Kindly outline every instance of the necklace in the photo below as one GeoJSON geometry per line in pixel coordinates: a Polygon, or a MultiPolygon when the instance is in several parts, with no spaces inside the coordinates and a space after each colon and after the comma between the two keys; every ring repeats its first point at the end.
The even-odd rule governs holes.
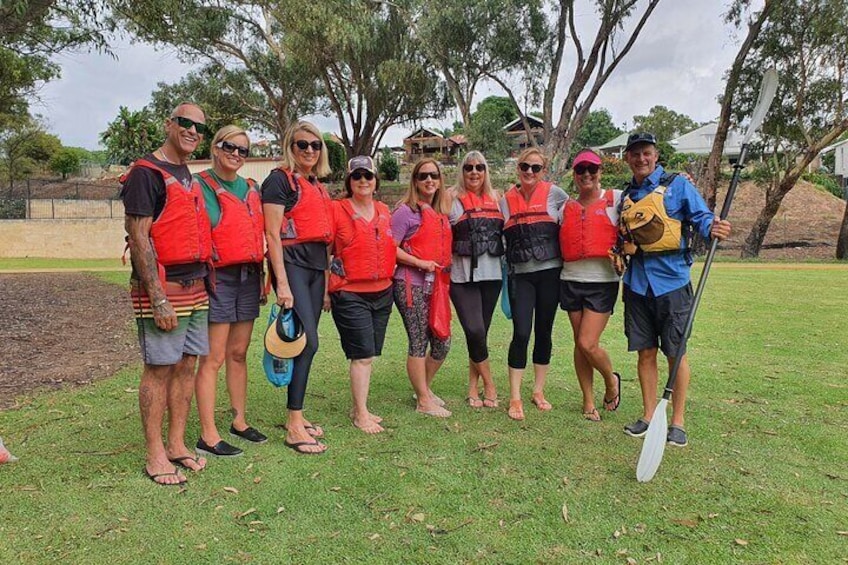
{"type": "Polygon", "coordinates": [[[161,160],[172,165],[177,164],[169,159],[164,152],[162,148],[161,147],[158,151],[161,157],[161,160]]]}

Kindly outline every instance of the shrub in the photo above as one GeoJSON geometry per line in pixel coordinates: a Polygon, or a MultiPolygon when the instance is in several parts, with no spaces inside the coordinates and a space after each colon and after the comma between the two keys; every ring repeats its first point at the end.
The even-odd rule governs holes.
{"type": "Polygon", "coordinates": [[[324,141],[327,147],[328,153],[329,164],[332,171],[329,177],[329,181],[338,181],[344,178],[346,171],[347,162],[345,150],[342,145],[325,137],[324,141]]]}
{"type": "Polygon", "coordinates": [[[844,193],[834,175],[819,173],[807,173],[801,176],[805,180],[820,187],[834,195],[840,198],[844,198],[844,193]]]}
{"type": "Polygon", "coordinates": [[[384,148],[381,153],[379,165],[379,172],[381,180],[392,181],[397,181],[400,173],[400,166],[396,158],[389,148],[384,148]]]}

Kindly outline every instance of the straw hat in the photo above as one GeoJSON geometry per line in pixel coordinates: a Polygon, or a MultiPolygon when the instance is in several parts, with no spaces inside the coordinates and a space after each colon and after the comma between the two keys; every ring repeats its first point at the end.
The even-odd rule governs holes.
{"type": "Polygon", "coordinates": [[[265,350],[271,355],[280,359],[291,359],[297,357],[304,349],[306,345],[306,336],[299,318],[293,309],[284,309],[279,312],[275,322],[269,324],[264,337],[265,350]]]}

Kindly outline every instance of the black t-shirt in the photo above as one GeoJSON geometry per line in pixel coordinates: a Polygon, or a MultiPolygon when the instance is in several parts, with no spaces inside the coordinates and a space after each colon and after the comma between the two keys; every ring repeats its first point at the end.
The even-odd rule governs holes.
{"type": "MultiPolygon", "coordinates": [[[[287,175],[279,170],[273,170],[261,185],[262,203],[281,205],[288,211],[297,204],[299,197],[299,192],[291,187],[287,175]]],[[[283,247],[284,261],[306,268],[317,270],[324,270],[328,269],[327,252],[327,245],[321,242],[307,242],[283,247]]],[[[316,177],[310,177],[309,182],[317,183],[316,177]]]]}
{"type": "MultiPolygon", "coordinates": [[[[159,172],[140,166],[131,169],[125,180],[120,194],[123,201],[126,214],[131,216],[152,217],[155,221],[159,216],[164,208],[166,201],[166,192],[164,180],[159,172]]],[[[205,263],[190,263],[179,265],[166,266],[166,279],[170,281],[183,281],[204,278],[207,274],[207,269],[205,263]]],[[[190,188],[192,184],[192,176],[187,166],[169,163],[155,158],[151,153],[143,157],[179,180],[185,187],[190,188]]],[[[139,278],[133,264],[132,278],[139,278]]]]}

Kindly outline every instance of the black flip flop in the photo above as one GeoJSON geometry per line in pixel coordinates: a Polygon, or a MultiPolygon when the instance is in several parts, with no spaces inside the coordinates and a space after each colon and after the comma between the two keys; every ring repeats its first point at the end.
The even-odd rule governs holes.
{"type": "Polygon", "coordinates": [[[605,410],[610,411],[616,411],[620,405],[621,389],[621,377],[619,373],[615,372],[613,373],[617,380],[617,385],[618,393],[613,399],[608,401],[605,397],[603,400],[605,410]]]}
{"type": "Polygon", "coordinates": [[[320,451],[314,452],[308,451],[304,451],[300,449],[302,446],[313,445],[322,445],[317,441],[312,441],[292,442],[284,441],[284,445],[299,454],[304,455],[320,455],[324,453],[327,449],[320,451]]]}
{"type": "Polygon", "coordinates": [[[163,483],[156,480],[158,477],[167,476],[173,476],[180,477],[178,469],[171,473],[167,473],[151,474],[145,466],[143,469],[143,474],[148,477],[151,481],[160,486],[181,486],[187,484],[187,479],[183,481],[176,483],[163,483]]]}
{"type": "Polygon", "coordinates": [[[171,459],[169,457],[169,461],[173,464],[177,466],[194,472],[198,472],[203,471],[206,467],[205,465],[198,469],[194,469],[186,465],[184,461],[188,460],[192,460],[200,467],[199,456],[192,456],[188,455],[171,459]]]}

